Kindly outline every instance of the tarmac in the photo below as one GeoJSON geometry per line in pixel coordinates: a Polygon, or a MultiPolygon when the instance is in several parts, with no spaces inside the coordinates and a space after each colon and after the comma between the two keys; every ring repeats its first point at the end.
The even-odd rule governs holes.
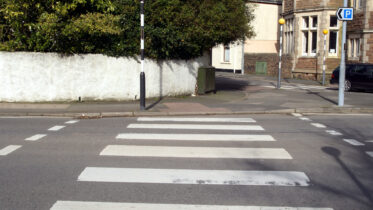
{"type": "Polygon", "coordinates": [[[319,81],[315,81],[292,79],[283,79],[281,82],[281,88],[277,89],[277,78],[265,76],[233,74],[232,72],[216,72],[216,91],[201,95],[193,96],[164,97],[158,98],[146,99],[146,111],[140,111],[139,101],[83,101],[59,102],[37,103],[0,103],[0,117],[37,116],[62,117],[85,118],[124,117],[149,116],[170,116],[193,115],[230,115],[253,114],[281,114],[300,113],[304,114],[321,113],[342,113],[346,114],[367,113],[373,114],[373,93],[361,91],[345,93],[344,106],[338,107],[338,86],[334,85],[330,85],[322,86],[319,81]]]}

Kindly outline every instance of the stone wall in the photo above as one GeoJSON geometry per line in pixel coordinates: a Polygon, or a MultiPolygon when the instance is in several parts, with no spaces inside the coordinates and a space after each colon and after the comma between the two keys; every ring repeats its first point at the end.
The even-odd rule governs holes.
{"type": "MultiPolygon", "coordinates": [[[[245,74],[256,74],[256,63],[259,62],[266,62],[267,64],[267,74],[265,75],[272,76],[277,76],[278,74],[278,67],[279,55],[277,54],[245,54],[245,74]]],[[[282,77],[285,78],[291,78],[291,57],[289,56],[283,56],[282,59],[282,77]]]]}

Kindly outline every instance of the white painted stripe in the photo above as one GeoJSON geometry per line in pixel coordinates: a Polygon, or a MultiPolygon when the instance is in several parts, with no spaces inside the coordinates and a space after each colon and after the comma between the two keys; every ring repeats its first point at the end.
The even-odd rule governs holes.
{"type": "Polygon", "coordinates": [[[261,126],[253,125],[215,125],[195,124],[131,124],[126,128],[134,128],[155,129],[183,129],[210,130],[247,130],[260,131],[264,130],[261,126]]]}
{"type": "Polygon", "coordinates": [[[299,113],[292,113],[293,116],[298,117],[302,117],[303,115],[299,113]]]}
{"type": "Polygon", "coordinates": [[[369,143],[373,143],[373,140],[368,140],[365,142],[369,143]]]}
{"type": "Polygon", "coordinates": [[[366,153],[371,157],[373,158],[373,151],[367,151],[366,153]]]}
{"type": "Polygon", "coordinates": [[[302,172],[280,171],[238,171],[216,170],[197,170],[175,169],[150,169],[128,168],[112,168],[88,167],[78,176],[78,181],[105,182],[141,183],[177,184],[195,184],[218,185],[256,185],[273,186],[275,185],[280,186],[308,186],[310,181],[308,177],[302,172]]]}
{"type": "Polygon", "coordinates": [[[332,135],[343,135],[343,134],[334,130],[326,130],[326,132],[332,135]]]}
{"type": "Polygon", "coordinates": [[[64,123],[67,124],[74,124],[80,121],[78,120],[71,120],[64,123]]]}
{"type": "Polygon", "coordinates": [[[145,146],[123,145],[108,145],[99,155],[106,156],[120,156],[143,157],[173,157],[180,158],[231,158],[254,159],[293,159],[290,155],[285,149],[279,148],[232,148],[210,147],[179,147],[157,146],[145,146]]]}
{"type": "Polygon", "coordinates": [[[305,117],[300,117],[299,119],[303,120],[304,121],[311,121],[309,118],[305,117]]]}
{"type": "Polygon", "coordinates": [[[171,118],[152,117],[140,117],[136,120],[139,121],[148,121],[146,122],[153,121],[164,121],[183,122],[238,122],[255,123],[256,121],[251,118],[175,118],[169,117],[171,118]]]}
{"type": "Polygon", "coordinates": [[[198,205],[176,204],[162,204],[140,203],[125,203],[103,202],[98,202],[76,201],[57,201],[51,208],[51,210],[113,210],[334,210],[331,208],[322,208],[300,207],[286,207],[264,206],[238,206],[216,205],[198,205]]]}
{"type": "Polygon", "coordinates": [[[201,141],[277,141],[270,135],[239,135],[217,134],[166,134],[146,133],[124,133],[117,135],[116,139],[127,139],[134,140],[138,139],[147,140],[180,140],[201,141]]]}
{"type": "Polygon", "coordinates": [[[20,145],[10,145],[0,150],[0,156],[5,156],[20,148],[21,147],[23,146],[20,145]]]}
{"type": "Polygon", "coordinates": [[[363,146],[366,145],[354,139],[344,139],[342,140],[354,146],[363,146]]]}
{"type": "Polygon", "coordinates": [[[61,126],[57,125],[57,126],[52,127],[47,130],[51,131],[57,131],[65,127],[66,126],[61,126]]]}
{"type": "Polygon", "coordinates": [[[310,124],[318,128],[326,128],[326,126],[322,124],[318,123],[312,123],[310,124]]]}
{"type": "Polygon", "coordinates": [[[27,141],[35,141],[39,140],[44,137],[48,135],[45,134],[37,134],[35,135],[25,139],[27,141]]]}

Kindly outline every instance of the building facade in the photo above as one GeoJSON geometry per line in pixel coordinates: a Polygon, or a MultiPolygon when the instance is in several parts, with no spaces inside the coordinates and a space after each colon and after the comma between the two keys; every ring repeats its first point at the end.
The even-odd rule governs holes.
{"type": "MultiPolygon", "coordinates": [[[[278,42],[279,28],[277,23],[281,12],[281,0],[252,0],[247,3],[255,8],[254,13],[255,18],[253,22],[253,27],[256,35],[250,39],[246,39],[243,47],[242,42],[238,41],[227,45],[220,45],[212,49],[212,66],[218,69],[232,70],[234,71],[242,69],[243,50],[245,57],[245,72],[248,73],[248,66],[250,66],[250,71],[255,73],[255,64],[258,57],[262,57],[268,55],[272,58],[273,54],[277,54],[278,48],[278,42]],[[250,65],[247,65],[249,61],[250,65]]],[[[267,57],[263,60],[269,59],[267,57]]]]}

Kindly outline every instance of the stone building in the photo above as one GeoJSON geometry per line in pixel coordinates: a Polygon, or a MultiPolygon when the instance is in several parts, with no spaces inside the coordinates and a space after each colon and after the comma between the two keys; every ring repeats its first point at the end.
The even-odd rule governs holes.
{"type": "Polygon", "coordinates": [[[284,42],[283,51],[284,49],[284,55],[288,57],[290,63],[286,70],[291,72],[292,77],[305,79],[320,80],[322,77],[322,70],[324,51],[324,37],[323,30],[327,29],[329,32],[326,37],[326,49],[325,53],[326,59],[326,73],[329,77],[332,70],[338,66],[340,62],[341,52],[341,46],[342,22],[337,20],[336,13],[337,9],[343,5],[343,0],[283,0],[282,15],[286,22],[284,26],[283,40],[284,42]]]}

